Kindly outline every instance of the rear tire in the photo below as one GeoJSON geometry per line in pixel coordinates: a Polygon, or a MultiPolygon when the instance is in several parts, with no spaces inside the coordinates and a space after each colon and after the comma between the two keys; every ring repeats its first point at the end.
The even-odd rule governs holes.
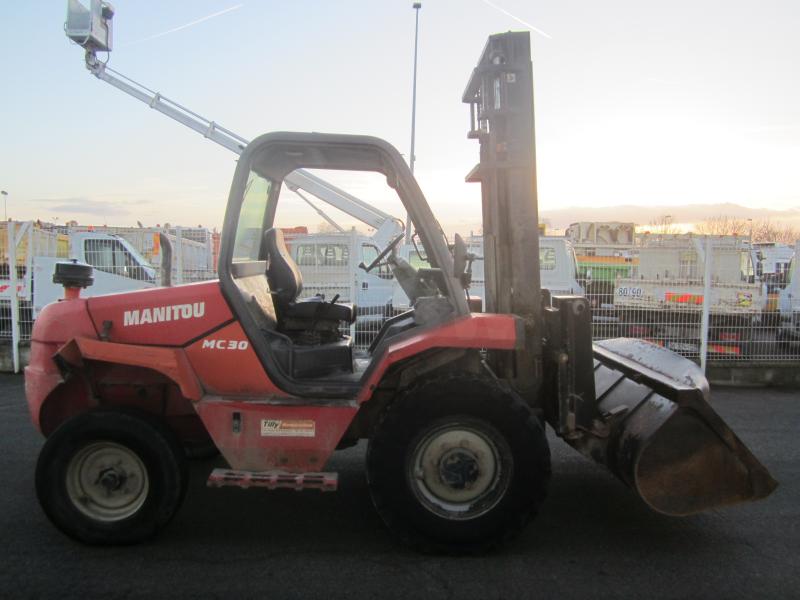
{"type": "Polygon", "coordinates": [[[184,452],[173,433],[162,423],[152,416],[132,410],[100,408],[78,415],[62,424],[48,439],[39,456],[36,472],[36,490],[39,501],[48,518],[65,534],[87,544],[130,544],[151,538],[170,521],[182,503],[188,483],[188,471],[184,452]]]}
{"type": "Polygon", "coordinates": [[[474,553],[485,551],[514,537],[536,513],[545,497],[550,474],[550,453],[542,424],[520,400],[500,389],[495,382],[483,378],[453,376],[428,381],[413,388],[391,405],[371,437],[367,454],[367,477],[374,505],[387,526],[404,542],[419,550],[427,552],[474,553]]]}

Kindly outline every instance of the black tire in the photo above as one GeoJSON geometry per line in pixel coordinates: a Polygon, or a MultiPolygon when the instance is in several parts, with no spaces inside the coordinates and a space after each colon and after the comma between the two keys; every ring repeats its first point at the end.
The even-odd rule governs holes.
{"type": "Polygon", "coordinates": [[[65,534],[87,544],[131,544],[151,538],[170,521],[182,503],[188,484],[188,469],[183,449],[172,432],[155,417],[129,409],[98,408],[78,415],[63,423],[47,440],[39,456],[36,471],[36,490],[39,501],[48,518],[65,534]]]}
{"type": "Polygon", "coordinates": [[[451,376],[427,381],[411,389],[391,404],[371,436],[366,457],[367,478],[373,502],[383,521],[402,541],[420,551],[462,554],[483,552],[514,537],[537,512],[545,497],[550,475],[550,453],[543,426],[524,403],[488,379],[464,376],[451,376]]]}

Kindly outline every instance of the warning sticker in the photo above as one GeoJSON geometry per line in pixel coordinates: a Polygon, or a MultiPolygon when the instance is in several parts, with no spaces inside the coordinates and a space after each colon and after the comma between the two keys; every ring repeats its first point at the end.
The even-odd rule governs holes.
{"type": "Polygon", "coordinates": [[[261,419],[261,436],[270,437],[315,437],[315,420],[290,420],[268,419],[261,419]]]}

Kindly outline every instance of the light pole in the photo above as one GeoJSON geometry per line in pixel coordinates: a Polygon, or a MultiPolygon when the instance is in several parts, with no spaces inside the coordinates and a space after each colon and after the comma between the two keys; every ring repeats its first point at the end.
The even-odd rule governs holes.
{"type": "Polygon", "coordinates": [[[7,198],[8,194],[7,191],[3,190],[0,193],[3,197],[4,205],[4,219],[7,223],[7,198]]]}
{"type": "MultiPolygon", "coordinates": [[[[415,128],[416,106],[417,72],[418,38],[419,11],[422,5],[421,2],[416,2],[411,6],[415,11],[415,30],[414,53],[412,96],[411,138],[409,164],[412,176],[414,172],[415,156],[415,128]]],[[[406,231],[405,242],[409,243],[412,235],[410,217],[407,212],[406,219],[406,231]]]]}

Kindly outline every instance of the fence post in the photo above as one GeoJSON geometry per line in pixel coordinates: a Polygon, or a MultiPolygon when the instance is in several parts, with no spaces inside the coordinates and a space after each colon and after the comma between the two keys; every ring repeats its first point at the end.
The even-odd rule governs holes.
{"type": "Polygon", "coordinates": [[[176,245],[175,249],[176,263],[176,283],[179,285],[183,283],[183,268],[182,227],[175,227],[176,245]]]}
{"type": "Polygon", "coordinates": [[[35,254],[38,254],[38,247],[34,247],[35,242],[34,237],[34,228],[32,222],[27,231],[28,239],[26,257],[26,270],[24,282],[25,282],[26,300],[32,300],[33,262],[35,254]]]}
{"type": "Polygon", "coordinates": [[[8,220],[7,225],[8,266],[9,272],[10,312],[12,335],[12,350],[13,372],[18,374],[19,370],[19,344],[20,340],[19,323],[19,303],[17,293],[16,247],[16,222],[8,220]]]}
{"type": "MultiPolygon", "coordinates": [[[[350,257],[348,263],[348,270],[350,274],[349,279],[351,304],[358,310],[358,303],[359,305],[361,287],[359,284],[359,269],[355,266],[361,259],[361,247],[355,231],[351,231],[350,238],[350,257]]],[[[352,341],[356,341],[356,319],[350,325],[350,334],[352,341]]]]}
{"type": "Polygon", "coordinates": [[[710,312],[712,264],[713,259],[712,248],[712,240],[711,236],[706,236],[705,240],[704,275],[704,284],[701,325],[701,342],[700,357],[701,369],[705,375],[707,366],[708,343],[710,324],[710,312]]]}

